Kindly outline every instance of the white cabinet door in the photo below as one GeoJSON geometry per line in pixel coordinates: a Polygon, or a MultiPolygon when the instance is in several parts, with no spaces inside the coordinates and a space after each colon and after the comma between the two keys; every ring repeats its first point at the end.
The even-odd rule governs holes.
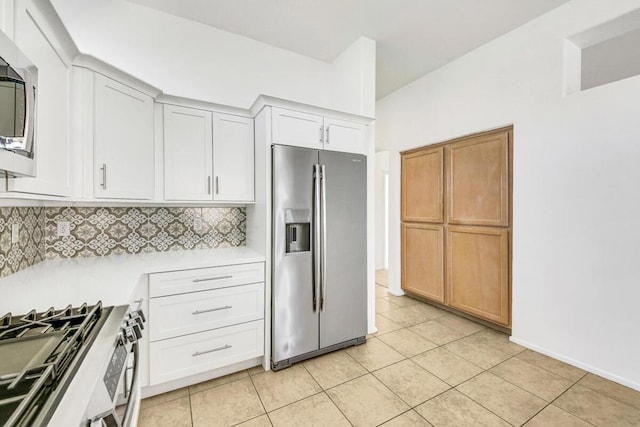
{"type": "Polygon", "coordinates": [[[213,145],[214,201],[254,201],[254,136],[253,119],[225,114],[213,113],[213,145]]]}
{"type": "Polygon", "coordinates": [[[31,1],[16,3],[15,16],[15,42],[37,68],[37,107],[35,137],[34,144],[35,148],[36,178],[23,177],[9,180],[9,191],[32,193],[60,196],[71,196],[71,172],[69,126],[70,64],[72,58],[65,49],[66,43],[71,39],[55,31],[55,23],[39,9],[39,3],[31,1]]]}
{"type": "Polygon", "coordinates": [[[305,113],[273,107],[272,110],[272,140],[274,144],[278,144],[305,147],[309,148],[322,149],[324,138],[323,117],[305,113]]]}
{"type": "Polygon", "coordinates": [[[150,96],[96,73],[95,77],[94,144],[94,194],[96,198],[133,199],[152,199],[154,194],[154,152],[153,129],[153,100],[150,96]]]}
{"type": "Polygon", "coordinates": [[[212,112],[170,105],[164,105],[164,196],[166,200],[212,200],[212,112]]]}
{"type": "Polygon", "coordinates": [[[365,126],[357,123],[330,118],[324,118],[325,132],[325,140],[324,149],[333,151],[366,154],[366,130],[365,126]]]}

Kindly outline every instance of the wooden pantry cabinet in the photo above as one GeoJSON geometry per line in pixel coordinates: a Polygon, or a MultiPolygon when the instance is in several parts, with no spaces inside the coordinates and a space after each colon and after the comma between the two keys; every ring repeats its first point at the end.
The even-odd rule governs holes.
{"type": "Polygon", "coordinates": [[[511,232],[512,128],[504,128],[413,150],[402,153],[401,205],[402,231],[402,288],[408,293],[437,302],[507,328],[511,327],[511,232]]]}

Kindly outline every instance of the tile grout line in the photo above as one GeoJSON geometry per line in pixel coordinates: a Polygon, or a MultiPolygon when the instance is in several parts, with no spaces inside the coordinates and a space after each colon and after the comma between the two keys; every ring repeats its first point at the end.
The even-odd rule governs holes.
{"type": "Polygon", "coordinates": [[[192,405],[191,396],[190,392],[188,393],[189,405],[189,410],[190,414],[191,426],[194,427],[193,413],[193,409],[192,405]]]}
{"type": "MultiPolygon", "coordinates": [[[[253,380],[252,375],[249,374],[249,381],[250,381],[255,392],[263,408],[264,412],[268,419],[270,424],[273,425],[273,422],[272,422],[268,412],[267,411],[261,396],[257,389],[253,380]]],[[[249,420],[246,420],[242,422],[245,422],[249,420]]],[[[247,372],[248,374],[248,369],[247,372]]],[[[253,417],[256,418],[258,417],[253,417]]]]}

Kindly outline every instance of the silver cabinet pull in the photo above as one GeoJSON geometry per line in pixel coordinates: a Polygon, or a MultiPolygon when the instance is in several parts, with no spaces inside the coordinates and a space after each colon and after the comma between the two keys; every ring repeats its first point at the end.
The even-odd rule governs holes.
{"type": "Polygon", "coordinates": [[[219,178],[217,175],[215,178],[215,193],[216,195],[219,194],[219,178]]]}
{"type": "Polygon", "coordinates": [[[197,278],[192,280],[193,283],[197,283],[201,282],[212,281],[218,280],[229,279],[233,277],[232,275],[226,275],[224,276],[220,276],[205,278],[197,278]]]}
{"type": "Polygon", "coordinates": [[[195,315],[205,313],[218,311],[230,309],[233,307],[229,305],[224,305],[226,306],[219,307],[203,310],[196,310],[192,312],[192,315],[195,315]]]}
{"type": "Polygon", "coordinates": [[[211,176],[208,176],[207,179],[207,194],[211,195],[211,176]]]}
{"type": "Polygon", "coordinates": [[[326,128],[326,143],[329,144],[330,142],[330,128],[328,125],[326,128]]]}
{"type": "Polygon", "coordinates": [[[194,357],[206,354],[223,350],[227,349],[232,348],[232,346],[227,344],[227,345],[209,350],[203,351],[197,351],[191,355],[194,357]]]}
{"type": "Polygon", "coordinates": [[[325,165],[321,165],[321,212],[322,222],[321,229],[322,227],[321,248],[321,270],[322,286],[320,298],[320,308],[323,312],[326,308],[327,295],[326,262],[326,249],[327,229],[326,206],[326,172],[325,165]]]}
{"type": "Polygon", "coordinates": [[[101,187],[104,189],[108,188],[107,187],[107,167],[106,163],[103,163],[100,169],[101,169],[102,173],[102,178],[101,187]]]}
{"type": "Polygon", "coordinates": [[[319,142],[322,144],[324,141],[324,130],[322,124],[319,129],[319,142]]]}

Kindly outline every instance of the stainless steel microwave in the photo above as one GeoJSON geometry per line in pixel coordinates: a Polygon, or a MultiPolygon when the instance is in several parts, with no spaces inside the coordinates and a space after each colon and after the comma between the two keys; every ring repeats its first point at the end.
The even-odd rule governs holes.
{"type": "Polygon", "coordinates": [[[10,39],[0,31],[0,169],[10,176],[35,176],[34,148],[36,101],[36,84],[37,70],[10,39]]]}

